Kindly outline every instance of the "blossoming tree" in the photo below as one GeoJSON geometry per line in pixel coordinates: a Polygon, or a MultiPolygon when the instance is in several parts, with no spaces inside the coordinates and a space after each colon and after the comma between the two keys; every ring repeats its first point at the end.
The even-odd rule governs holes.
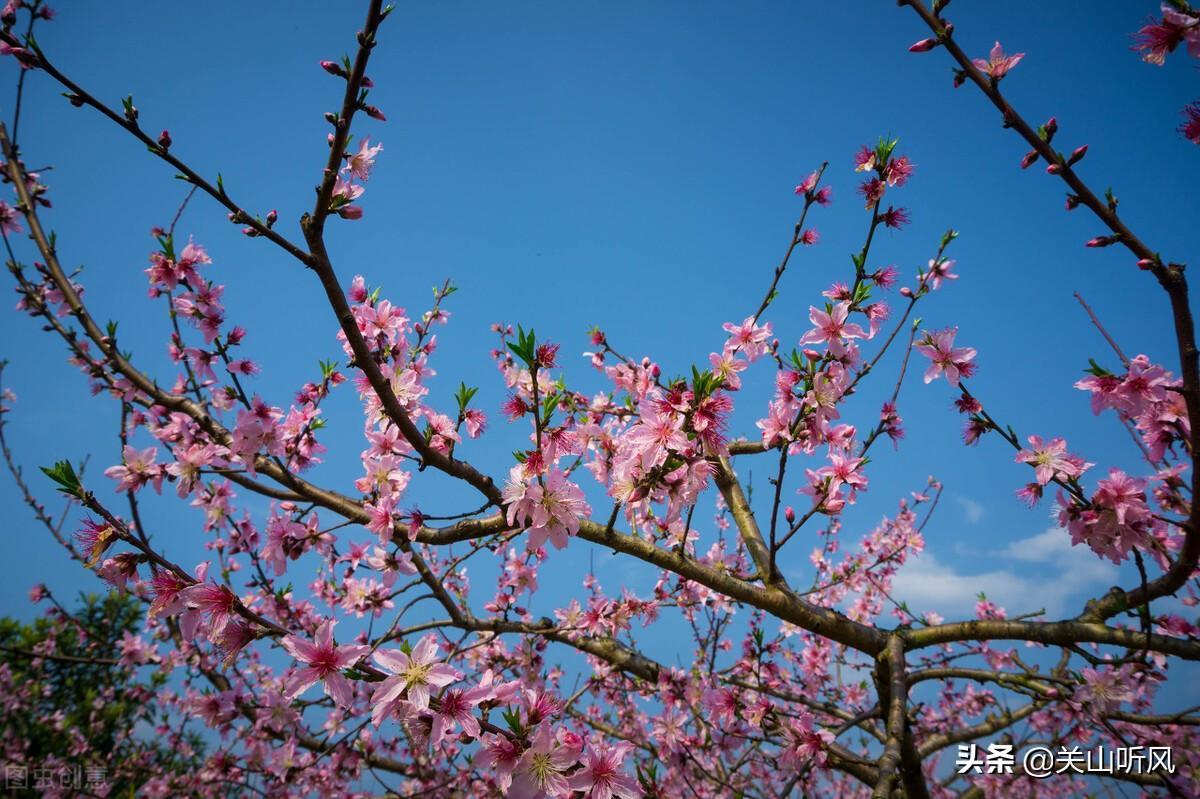
{"type": "MultiPolygon", "coordinates": [[[[71,362],[121,410],[121,460],[94,477],[64,460],[43,469],[73,504],[78,534],[66,536],[4,446],[7,463],[37,518],[70,557],[146,609],[140,635],[123,641],[119,666],[163,674],[159,700],[177,722],[157,727],[168,742],[201,725],[213,741],[199,771],[161,773],[140,785],[145,796],[253,794],[612,797],[958,796],[1079,795],[1089,784],[1073,773],[1042,779],[1015,769],[954,768],[954,751],[968,743],[1171,747],[1174,767],[1102,775],[1156,795],[1195,796],[1200,766],[1197,711],[1158,708],[1153,698],[1173,662],[1200,659],[1200,627],[1161,608],[1169,597],[1196,604],[1200,532],[1190,416],[1200,414],[1200,368],[1184,268],[1143,241],[1118,215],[1116,196],[1096,194],[1077,169],[1088,148],[1058,152],[1055,120],[1033,127],[1000,90],[1023,58],[996,45],[985,58],[971,58],[956,43],[944,1],[901,0],[931,31],[910,50],[950,56],[957,85],[973,84],[1031,150],[1019,166],[1040,164],[1067,188],[1067,209],[1092,214],[1102,232],[1087,247],[1120,247],[1169,297],[1178,352],[1161,362],[1118,349],[1075,384],[1133,440],[1143,459],[1137,473],[1088,462],[1063,440],[1016,432],[971,389],[977,351],[956,341],[956,329],[924,330],[913,313],[959,279],[947,231],[915,276],[871,264],[876,231],[906,225],[909,211],[893,202],[915,171],[890,138],[862,148],[854,159],[868,231],[851,265],[806,311],[812,327],[794,344],[773,337],[777,291],[794,256],[819,238],[809,219],[833,202],[822,165],[795,187],[801,214],[759,305],[726,326],[725,346],[684,377],[668,377],[651,358],[630,359],[597,328],[586,356],[608,387],[590,396],[571,386],[580,371],[533,330],[496,324],[493,358],[508,395],[501,414],[528,437],[505,475],[484,474],[471,459],[487,443],[488,414],[465,379],[449,406],[430,401],[437,328],[447,322],[451,283],[436,290],[431,308],[412,315],[362,277],[339,271],[325,228],[359,220],[386,115],[370,102],[369,64],[396,11],[369,0],[353,58],[320,63],[341,91],[312,208],[294,226],[240,205],[233,190],[188,165],[168,133],[145,129],[131,97],[110,106],[56,66],[33,32],[54,14],[41,0],[8,0],[0,43],[20,78],[35,69],[60,84],[68,102],[104,115],[223,211],[256,246],[280,248],[314,279],[313,301],[328,307],[345,363],[328,362],[290,401],[256,395],[248,379],[263,368],[246,353],[247,328],[228,321],[206,248],[170,226],[158,229],[146,272],[151,298],[166,298],[172,327],[168,364],[126,354],[114,324],[96,320],[46,225],[50,191],[25,158],[49,156],[0,125],[9,202],[0,202],[0,222],[20,308],[61,340],[71,362]],[[868,459],[880,439],[901,440],[900,392],[911,362],[923,362],[926,391],[953,391],[969,445],[986,439],[1030,468],[1021,499],[1054,505],[1066,538],[1117,564],[1135,562],[1140,579],[1094,598],[1068,618],[1014,617],[982,599],[972,620],[915,614],[892,598],[892,579],[923,546],[922,532],[942,489],[933,478],[857,542],[842,535],[843,513],[868,485],[868,459]],[[594,578],[549,617],[528,610],[541,571],[570,552],[591,547],[644,563],[660,575],[651,593],[607,593],[594,578]],[[203,510],[208,562],[179,563],[168,538],[143,524],[140,503],[169,493],[203,510]],[[675,623],[689,631],[690,666],[661,664],[637,647],[634,629],[675,623]],[[467,508],[435,518],[417,511],[421,483],[440,473],[477,495],[467,508]],[[321,406],[335,390],[357,395],[363,412],[362,436],[327,436],[321,406]],[[361,452],[362,475],[348,485],[318,485],[309,471],[329,446],[361,452]],[[849,419],[843,401],[868,390],[886,352],[901,353],[899,373],[880,387],[878,416],[849,419]],[[772,473],[767,501],[752,502],[738,465],[766,461],[772,473]],[[809,586],[796,584],[793,556],[802,530],[816,540],[809,586]],[[742,396],[742,374],[751,368],[774,373],[772,396],[742,396]],[[729,429],[734,402],[761,408],[756,432],[729,429]],[[497,584],[476,590],[468,568],[489,557],[499,564],[497,584]],[[574,650],[587,662],[582,684],[570,689],[560,656],[574,650]],[[418,622],[408,610],[431,601],[439,612],[418,622]],[[270,500],[266,512],[252,512],[247,497],[270,500]]],[[[1139,32],[1138,46],[1153,64],[1180,46],[1200,56],[1200,14],[1177,1],[1139,32]]],[[[1199,140],[1196,105],[1185,107],[1184,136],[1199,140]]],[[[7,760],[20,762],[23,742],[6,737],[7,760]]],[[[20,418],[9,394],[0,421],[20,418]]]]}

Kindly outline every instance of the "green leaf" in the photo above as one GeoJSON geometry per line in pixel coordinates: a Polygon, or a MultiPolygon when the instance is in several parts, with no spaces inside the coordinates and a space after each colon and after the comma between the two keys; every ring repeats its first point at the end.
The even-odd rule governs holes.
{"type": "Polygon", "coordinates": [[[1099,377],[1115,376],[1112,372],[1099,365],[1094,359],[1089,358],[1089,368],[1084,370],[1087,373],[1099,377]]]}
{"type": "Polygon", "coordinates": [[[58,490],[68,495],[82,498],[84,492],[78,476],[70,461],[63,460],[57,462],[51,467],[40,467],[42,472],[59,486],[58,490]]]}
{"type": "Polygon", "coordinates": [[[474,387],[469,387],[464,383],[460,382],[460,386],[456,394],[456,399],[458,403],[458,408],[460,416],[466,410],[468,405],[471,400],[477,393],[479,389],[474,387]]]}

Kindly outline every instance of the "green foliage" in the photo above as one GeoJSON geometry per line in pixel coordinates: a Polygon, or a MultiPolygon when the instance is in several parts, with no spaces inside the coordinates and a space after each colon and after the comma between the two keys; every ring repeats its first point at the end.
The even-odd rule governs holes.
{"type": "MultiPolygon", "coordinates": [[[[46,763],[68,763],[81,768],[98,766],[105,769],[110,796],[132,796],[147,779],[169,773],[189,774],[202,766],[204,744],[196,735],[188,735],[185,747],[172,747],[154,738],[154,727],[166,718],[155,697],[167,678],[156,672],[147,679],[139,679],[136,671],[116,662],[121,654],[117,645],[124,633],[138,630],[143,608],[137,600],[114,593],[104,596],[84,595],[72,621],[57,615],[25,623],[9,617],[0,617],[0,670],[8,673],[16,710],[0,715],[0,737],[23,742],[25,764],[31,771],[46,763]],[[50,652],[60,659],[33,659],[27,654],[39,651],[48,640],[54,642],[50,652]],[[76,748],[76,735],[86,740],[87,752],[80,754],[76,748]]],[[[37,796],[30,780],[28,792],[14,791],[15,796],[37,796]]]]}
{"type": "Polygon", "coordinates": [[[40,467],[42,472],[60,486],[57,490],[73,497],[82,498],[83,492],[80,480],[73,466],[69,461],[64,460],[56,462],[52,467],[40,467]]]}
{"type": "Polygon", "coordinates": [[[507,342],[507,346],[528,368],[532,368],[536,359],[536,338],[533,328],[527,332],[518,324],[518,338],[517,342],[507,342]]]}

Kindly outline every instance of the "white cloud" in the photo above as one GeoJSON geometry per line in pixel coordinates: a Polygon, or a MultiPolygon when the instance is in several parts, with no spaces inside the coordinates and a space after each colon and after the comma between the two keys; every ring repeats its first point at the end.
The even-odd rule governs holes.
{"type": "Polygon", "coordinates": [[[983,505],[969,498],[960,496],[955,498],[958,503],[962,508],[966,521],[970,524],[976,524],[982,519],[985,513],[985,509],[983,505]]]}
{"type": "Polygon", "coordinates": [[[1004,549],[979,555],[979,560],[986,563],[1003,563],[1004,567],[978,571],[942,563],[933,552],[927,551],[909,561],[894,578],[892,595],[898,601],[905,601],[914,613],[935,610],[948,619],[973,617],[977,595],[982,592],[1013,616],[1045,608],[1048,617],[1057,617],[1077,611],[1086,596],[1115,583],[1118,572],[1113,565],[1100,559],[1086,546],[1072,547],[1068,533],[1061,528],[1053,527],[1041,533],[1009,543],[1004,549]]]}

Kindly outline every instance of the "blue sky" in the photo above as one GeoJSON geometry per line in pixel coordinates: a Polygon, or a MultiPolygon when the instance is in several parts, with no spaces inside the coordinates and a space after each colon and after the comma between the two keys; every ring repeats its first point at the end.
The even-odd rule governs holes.
{"type": "MultiPolygon", "coordinates": [[[[342,282],[361,272],[395,302],[417,313],[446,276],[463,289],[451,299],[452,325],[440,332],[433,397],[446,403],[461,379],[478,386],[495,433],[464,452],[501,476],[521,434],[498,420],[503,388],[489,356],[492,321],[519,322],[562,344],[569,377],[588,390],[601,388],[584,359],[587,327],[600,324],[618,349],[680,373],[722,345],[721,323],[753,312],[800,212],[791,187],[827,158],[836,203],[811,218],[823,239],[795,258],[769,317],[784,343],[793,343],[807,328],[807,308],[830,282],[847,277],[869,220],[855,195],[851,158],[858,145],[890,132],[919,168],[892,200],[912,209],[913,225],[878,238],[870,264],[896,263],[910,280],[949,226],[962,233],[951,252],[962,278],[920,308],[929,327],[958,325],[960,343],[978,348],[981,370],[972,388],[994,414],[1024,434],[1061,435],[1101,473],[1111,465],[1136,468],[1136,451],[1111,417],[1093,418],[1084,394],[1070,387],[1090,358],[1114,360],[1071,296],[1081,291],[1123,348],[1175,366],[1165,297],[1123,250],[1086,251],[1081,244],[1103,230],[1085,212],[1064,213],[1062,186],[1038,169],[1017,169],[1024,148],[977,91],[953,88],[946,54],[909,55],[907,45],[926,35],[915,16],[891,3],[405,4],[387,21],[371,65],[372,99],[390,119],[358,128],[386,147],[363,199],[364,220],[330,224],[329,245],[342,282]]],[[[361,4],[164,4],[111,3],[67,7],[38,37],[57,65],[114,106],[131,93],[147,129],[170,128],[175,152],[254,211],[279,210],[281,232],[298,239],[297,219],[310,204],[326,151],[324,113],[340,102],[340,84],[316,66],[351,49],[361,4]]],[[[1080,172],[1097,189],[1113,186],[1130,227],[1171,260],[1189,261],[1196,148],[1174,133],[1180,107],[1196,98],[1196,69],[1180,54],[1159,70],[1128,51],[1129,36],[1155,4],[1057,4],[1013,2],[950,6],[960,44],[982,56],[995,40],[1027,56],[1003,86],[1013,103],[1034,123],[1056,114],[1061,148],[1091,145],[1080,172]]],[[[1064,533],[1050,534],[1049,505],[1030,512],[1012,496],[1028,475],[998,439],[966,449],[946,384],[923,385],[913,370],[899,402],[909,436],[899,451],[876,447],[869,491],[847,517],[844,538],[853,542],[933,473],[947,485],[943,502],[926,531],[928,551],[899,586],[916,609],[968,614],[974,593],[986,589],[1012,612],[1070,613],[1120,578],[1088,552],[1063,546],[1064,533]]],[[[186,188],[123,132],[88,109],[72,109],[43,75],[29,79],[19,138],[28,164],[52,163],[53,226],[65,265],[80,265],[95,316],[122,318],[121,337],[138,361],[168,383],[162,305],[144,299],[149,228],[169,221],[186,188]]],[[[248,326],[247,352],[266,366],[253,389],[283,406],[323,359],[341,355],[314,277],[265,242],[244,239],[211,201],[197,196],[179,227],[208,247],[233,320],[248,326]]],[[[21,396],[8,435],[35,486],[50,494],[35,465],[90,454],[92,484],[107,492],[98,471],[117,460],[117,409],[91,396],[59,345],[9,306],[0,316],[0,356],[11,360],[5,381],[21,396]]],[[[8,481],[0,481],[7,557],[0,561],[0,612],[28,617],[27,588],[41,580],[61,594],[95,583],[74,570],[33,523],[8,481]]],[[[345,489],[356,474],[361,419],[348,390],[329,404],[328,460],[317,479],[345,489]]],[[[201,559],[198,514],[168,498],[147,508],[149,526],[182,563],[201,559]]],[[[539,595],[540,613],[564,602],[593,558],[576,543],[539,595]]],[[[890,356],[850,408],[850,419],[866,429],[893,383],[899,358],[890,356]]],[[[453,512],[466,494],[437,476],[421,475],[409,493],[430,513],[453,512]]],[[[734,427],[752,437],[769,395],[766,370],[742,392],[734,427]]],[[[595,552],[599,579],[614,593],[624,581],[643,589],[654,576],[595,552]]],[[[783,563],[807,585],[809,541],[800,535],[783,563]]],[[[768,466],[747,459],[737,468],[765,497],[768,466]]],[[[11,115],[12,88],[0,95],[4,117],[11,115]]],[[[477,597],[491,596],[486,579],[478,578],[477,597]]]]}

